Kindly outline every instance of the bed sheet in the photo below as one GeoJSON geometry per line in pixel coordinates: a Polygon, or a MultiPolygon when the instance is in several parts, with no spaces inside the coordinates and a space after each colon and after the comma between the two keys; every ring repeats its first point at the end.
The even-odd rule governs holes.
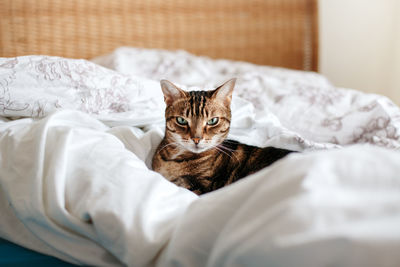
{"type": "Polygon", "coordinates": [[[0,237],[34,250],[72,263],[100,266],[251,266],[325,266],[397,266],[400,256],[397,252],[400,245],[400,195],[399,108],[382,96],[364,94],[351,90],[337,89],[341,97],[335,98],[336,90],[324,77],[317,74],[266,67],[231,61],[216,61],[182,52],[122,48],[110,55],[90,61],[41,56],[32,56],[0,59],[0,115],[7,119],[0,123],[0,237]],[[261,146],[272,145],[300,150],[304,153],[289,156],[273,165],[230,186],[200,197],[169,182],[149,168],[152,154],[163,136],[163,98],[158,82],[162,72],[167,79],[196,88],[209,88],[234,74],[239,78],[233,101],[232,137],[241,141],[261,146]],[[177,71],[184,66],[187,73],[177,71]],[[311,88],[310,95],[303,88],[311,88]]]}

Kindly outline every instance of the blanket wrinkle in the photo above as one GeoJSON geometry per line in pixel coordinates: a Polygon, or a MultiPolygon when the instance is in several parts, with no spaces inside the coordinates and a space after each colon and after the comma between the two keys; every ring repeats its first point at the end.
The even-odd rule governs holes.
{"type": "Polygon", "coordinates": [[[34,250],[77,264],[100,266],[313,266],[397,266],[400,259],[397,251],[400,244],[400,176],[400,109],[385,97],[335,87],[320,74],[195,56],[183,51],[171,51],[131,48],[121,48],[108,55],[89,61],[46,56],[27,56],[10,59],[0,57],[0,215],[0,237],[34,250]],[[255,146],[275,146],[305,152],[292,155],[234,184],[200,197],[171,183],[150,169],[152,156],[164,133],[164,105],[159,79],[169,79],[189,90],[210,89],[233,76],[238,78],[232,102],[232,125],[229,138],[255,146]]]}

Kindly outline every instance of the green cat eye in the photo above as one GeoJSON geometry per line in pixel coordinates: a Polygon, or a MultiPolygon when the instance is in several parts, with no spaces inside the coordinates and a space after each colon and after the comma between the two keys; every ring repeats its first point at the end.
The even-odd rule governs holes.
{"type": "Polygon", "coordinates": [[[178,124],[183,125],[187,125],[188,124],[187,120],[186,120],[182,117],[177,117],[176,119],[178,123],[178,124]]]}
{"type": "Polygon", "coordinates": [[[218,123],[219,119],[218,117],[215,117],[211,119],[207,122],[207,125],[214,125],[218,123]]]}

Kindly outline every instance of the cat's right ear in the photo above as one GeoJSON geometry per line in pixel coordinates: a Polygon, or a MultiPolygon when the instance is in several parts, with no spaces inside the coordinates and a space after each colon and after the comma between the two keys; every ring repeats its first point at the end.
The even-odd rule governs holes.
{"type": "Polygon", "coordinates": [[[167,105],[171,105],[174,101],[182,97],[185,97],[186,95],[185,91],[179,88],[175,85],[167,80],[161,80],[160,83],[164,96],[164,100],[167,105]]]}

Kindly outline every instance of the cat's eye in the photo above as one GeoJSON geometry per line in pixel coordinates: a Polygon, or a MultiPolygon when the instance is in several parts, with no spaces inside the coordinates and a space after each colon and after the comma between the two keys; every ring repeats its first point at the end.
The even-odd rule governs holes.
{"type": "Polygon", "coordinates": [[[216,125],[218,123],[219,119],[218,117],[215,117],[207,121],[207,125],[216,125]]]}
{"type": "Polygon", "coordinates": [[[188,124],[187,120],[182,117],[177,117],[176,120],[178,123],[178,124],[183,125],[187,125],[188,124]]]}

